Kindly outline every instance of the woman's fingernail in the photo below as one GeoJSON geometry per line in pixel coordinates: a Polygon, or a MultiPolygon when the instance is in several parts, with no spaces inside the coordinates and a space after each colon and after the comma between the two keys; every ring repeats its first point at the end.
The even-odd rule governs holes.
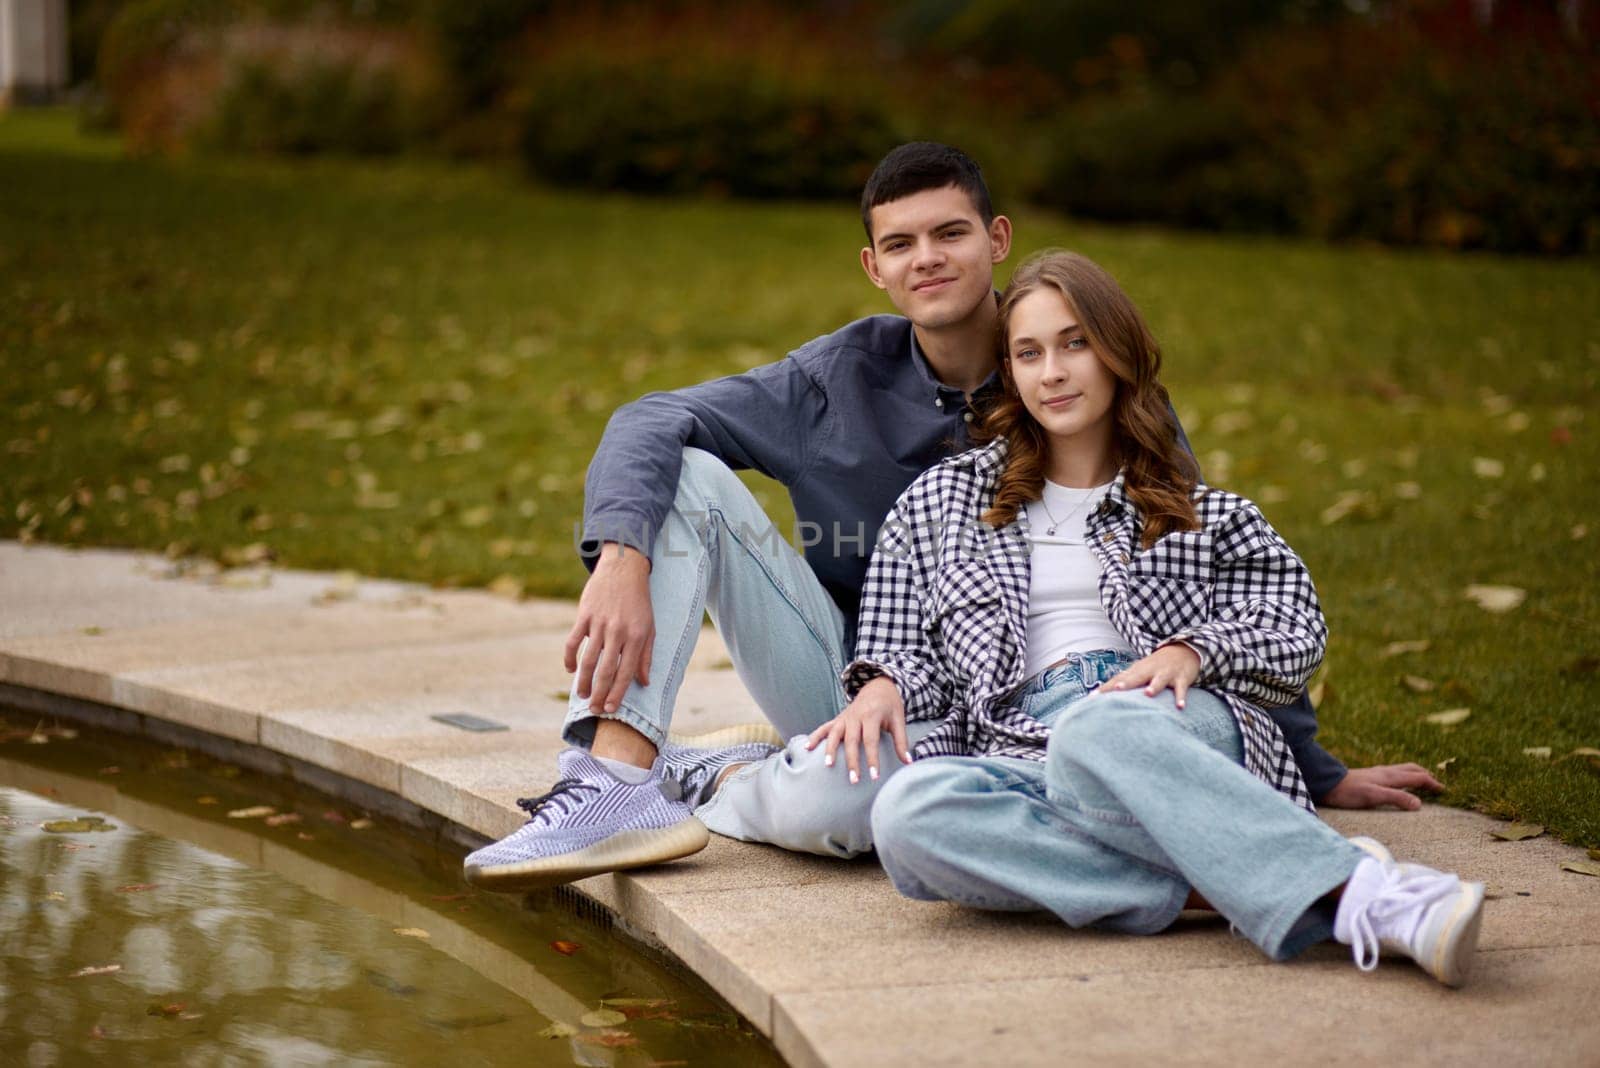
{"type": "Polygon", "coordinates": [[[876,766],[871,766],[869,769],[869,775],[871,780],[876,781],[879,779],[879,773],[876,766]]]}
{"type": "Polygon", "coordinates": [[[834,766],[835,761],[834,756],[830,755],[825,758],[825,766],[830,767],[834,766]]]}
{"type": "Polygon", "coordinates": [[[859,783],[859,778],[858,773],[854,770],[849,771],[849,782],[853,785],[859,783]]]}

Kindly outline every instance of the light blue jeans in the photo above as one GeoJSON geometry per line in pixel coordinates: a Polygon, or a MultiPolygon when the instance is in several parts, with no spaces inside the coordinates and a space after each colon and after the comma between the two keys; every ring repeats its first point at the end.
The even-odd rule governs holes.
{"type": "MultiPolygon", "coordinates": [[[[805,736],[840,712],[847,702],[839,680],[844,664],[844,616],[803,558],[783,536],[737,476],[711,453],[688,447],[674,502],[653,545],[650,585],[656,631],[650,686],[630,685],[615,716],[659,746],[665,741],[677,697],[707,611],[724,640],[736,673],[766,716],[789,742],[785,750],[735,772],[696,814],[709,829],[732,838],[772,843],[792,850],[846,857],[871,849],[870,808],[880,786],[902,766],[886,737],[879,754],[880,780],[850,784],[842,755],[831,769],[823,763],[823,750],[805,751],[805,736]]],[[[568,744],[589,746],[596,722],[574,681],[563,735],[568,744]]],[[[909,724],[911,745],[936,725],[909,724]]]]}
{"type": "Polygon", "coordinates": [[[1014,701],[1052,728],[1045,762],[1006,758],[936,758],[907,767],[882,789],[870,817],[880,860],[897,888],[906,896],[998,910],[1049,910],[1073,927],[1092,926],[1133,933],[1154,933],[1170,926],[1194,889],[1268,955],[1281,961],[1332,935],[1332,909],[1318,901],[1346,882],[1365,853],[1244,768],[1241,735],[1228,705],[1208,691],[1191,689],[1180,712],[1170,690],[1151,698],[1141,692],[1084,695],[1106,673],[1069,665],[1042,675],[1014,701]]]}

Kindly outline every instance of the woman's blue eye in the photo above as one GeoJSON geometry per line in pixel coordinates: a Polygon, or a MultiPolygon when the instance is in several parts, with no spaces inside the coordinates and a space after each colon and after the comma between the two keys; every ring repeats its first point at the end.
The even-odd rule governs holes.
{"type": "Polygon", "coordinates": [[[1088,342],[1086,338],[1076,337],[1068,340],[1067,345],[1068,349],[1081,349],[1088,347],[1088,342]]]}

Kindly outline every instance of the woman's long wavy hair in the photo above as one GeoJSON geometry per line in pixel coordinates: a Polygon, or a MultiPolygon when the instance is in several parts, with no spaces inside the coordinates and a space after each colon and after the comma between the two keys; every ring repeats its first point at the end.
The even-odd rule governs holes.
{"type": "Polygon", "coordinates": [[[1012,523],[1023,505],[1041,498],[1047,457],[1046,433],[1023,404],[1012,372],[1008,340],[1012,312],[1023,297],[1047,286],[1063,295],[1096,355],[1118,380],[1112,408],[1114,458],[1125,474],[1126,492],[1143,517],[1142,546],[1146,548],[1170,532],[1200,528],[1191,496],[1198,482],[1198,466],[1179,442],[1166,388],[1159,382],[1160,348],[1132,301],[1109,274],[1085,256],[1062,250],[1046,250],[1030,258],[1016,270],[999,304],[998,359],[1003,392],[974,425],[970,437],[978,445],[1003,437],[1010,446],[993,505],[981,517],[996,529],[1012,523]]]}

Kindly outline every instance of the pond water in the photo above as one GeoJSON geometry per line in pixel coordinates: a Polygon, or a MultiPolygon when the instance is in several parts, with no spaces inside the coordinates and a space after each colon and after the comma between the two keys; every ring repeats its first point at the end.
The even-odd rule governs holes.
{"type": "Polygon", "coordinates": [[[0,709],[0,1063],[8,1065],[617,1065],[782,1065],[772,1047],[698,979],[549,896],[527,902],[473,892],[459,879],[461,853],[288,780],[271,778],[198,754],[0,709]]]}

